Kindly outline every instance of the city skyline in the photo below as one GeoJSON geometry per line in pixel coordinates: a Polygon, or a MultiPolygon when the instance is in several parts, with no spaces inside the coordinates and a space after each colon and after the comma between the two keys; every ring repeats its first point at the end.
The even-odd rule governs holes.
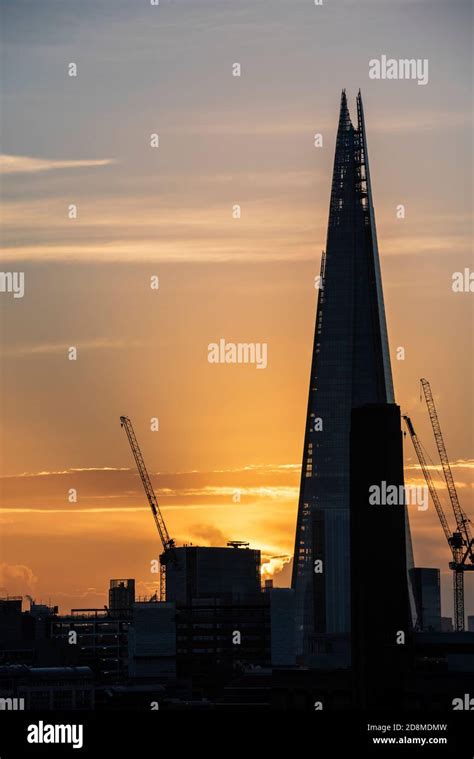
{"type": "MultiPolygon", "coordinates": [[[[288,4],[275,4],[273,16],[243,3],[214,19],[212,3],[201,12],[162,4],[168,37],[156,51],[151,42],[161,29],[145,14],[118,3],[116,16],[97,3],[97,33],[91,38],[75,8],[63,9],[49,29],[46,16],[30,26],[14,8],[2,8],[11,34],[5,50],[4,96],[9,104],[3,148],[11,161],[2,163],[5,210],[4,239],[7,264],[25,272],[25,298],[2,300],[3,320],[2,557],[1,591],[28,593],[66,608],[101,605],[110,577],[136,577],[142,593],[157,585],[146,568],[159,549],[152,521],[120,429],[119,414],[132,416],[171,533],[177,541],[221,545],[231,539],[244,539],[261,550],[278,584],[289,585],[316,296],[314,284],[324,246],[339,90],[345,85],[352,98],[361,86],[366,113],[396,400],[412,418],[436,461],[426,409],[418,399],[418,378],[431,379],[461,501],[472,515],[472,358],[469,295],[451,290],[452,273],[469,266],[470,165],[459,157],[469,153],[468,2],[452,9],[397,2],[371,22],[370,3],[331,9],[331,25],[296,2],[289,40],[299,42],[280,66],[281,20],[288,4]],[[394,35],[405,33],[415,56],[436,56],[427,87],[408,82],[379,83],[368,78],[368,59],[394,47],[394,35]],[[268,343],[268,368],[208,365],[208,345],[221,340],[268,343]],[[348,29],[355,12],[369,24],[360,42],[350,42],[340,60],[332,49],[339,28],[348,29]],[[158,73],[171,59],[176,68],[172,90],[158,73]],[[173,55],[182,33],[192,49],[190,60],[173,55]],[[426,23],[414,39],[409,26],[422,6],[426,23]],[[141,50],[125,67],[123,51],[131,38],[141,50]],[[78,59],[78,80],[67,79],[67,63],[78,59]],[[148,140],[152,132],[160,132],[160,148],[154,154],[148,140]],[[232,78],[232,62],[242,57],[241,79],[232,78]],[[377,49],[367,56],[368,38],[377,29],[377,49]],[[67,205],[78,204],[78,219],[67,220],[67,205]],[[67,349],[77,345],[78,362],[68,362],[67,349]],[[267,41],[263,24],[271,24],[276,39],[267,41]],[[150,290],[150,276],[160,276],[160,290],[150,290]],[[326,82],[316,75],[326,66],[333,72],[326,82]],[[160,418],[160,432],[148,431],[153,417],[160,418]],[[399,203],[406,205],[406,219],[395,217],[399,203]],[[231,218],[234,203],[241,204],[241,219],[231,218]],[[67,501],[69,488],[77,489],[77,504],[67,501]],[[127,83],[129,103],[124,107],[121,82],[127,83]],[[314,133],[323,135],[323,148],[314,148],[314,133]],[[316,60],[309,64],[314,40],[319,44],[316,60]],[[395,360],[397,347],[405,347],[405,360],[395,360]]],[[[450,558],[432,505],[426,513],[410,511],[416,565],[438,567],[442,570],[444,614],[452,614],[450,558]]],[[[405,443],[406,482],[423,483],[408,439],[405,443]]],[[[466,613],[474,613],[472,581],[466,577],[466,613]]]]}

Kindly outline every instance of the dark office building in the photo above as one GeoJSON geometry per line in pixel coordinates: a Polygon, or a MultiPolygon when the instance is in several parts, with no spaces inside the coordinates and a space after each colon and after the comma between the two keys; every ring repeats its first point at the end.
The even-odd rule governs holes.
{"type": "Polygon", "coordinates": [[[415,599],[416,609],[416,628],[421,631],[426,632],[441,632],[441,606],[440,583],[440,570],[436,568],[415,568],[410,570],[410,572],[415,599]]]}
{"type": "Polygon", "coordinates": [[[178,563],[168,562],[166,572],[166,600],[182,604],[190,604],[193,599],[219,598],[229,601],[241,601],[260,594],[260,551],[242,547],[209,547],[183,546],[175,549],[178,563]]]}
{"type": "Polygon", "coordinates": [[[173,602],[160,602],[146,601],[134,604],[132,623],[129,631],[128,642],[129,666],[128,671],[129,677],[136,681],[149,680],[155,679],[161,682],[172,679],[176,676],[176,608],[173,602]]]}
{"type": "Polygon", "coordinates": [[[386,708],[401,706],[406,674],[408,670],[412,633],[406,554],[406,509],[404,493],[403,455],[400,410],[396,404],[368,404],[352,411],[350,459],[351,534],[350,551],[351,558],[352,652],[352,665],[356,705],[363,708],[376,707],[382,702],[386,708]],[[396,498],[386,498],[389,487],[396,498]]]}
{"type": "Polygon", "coordinates": [[[64,666],[32,667],[21,664],[0,666],[0,709],[43,710],[57,711],[66,710],[89,710],[94,708],[95,697],[93,673],[88,667],[64,666]]]}
{"type": "Polygon", "coordinates": [[[223,598],[195,599],[190,605],[177,607],[176,621],[178,673],[182,675],[213,675],[219,678],[228,677],[229,672],[241,671],[249,665],[260,666],[269,666],[271,662],[271,615],[270,596],[262,592],[237,603],[223,598]]]}
{"type": "Polygon", "coordinates": [[[273,667],[291,667],[295,665],[294,625],[295,607],[295,597],[294,590],[289,588],[275,588],[271,587],[265,590],[269,596],[270,602],[271,632],[271,662],[273,667]]]}
{"type": "MultiPolygon", "coordinates": [[[[350,664],[350,618],[351,614],[350,551],[350,430],[352,409],[369,403],[392,404],[394,400],[370,176],[362,101],[360,93],[357,98],[357,126],[351,122],[344,90],[341,99],[331,193],[326,250],[323,254],[310,379],[295,546],[292,584],[296,594],[296,644],[299,660],[317,667],[346,666],[350,664]]],[[[402,549],[391,539],[386,551],[392,556],[402,549]]],[[[413,562],[408,549],[409,566],[413,562]]]]}
{"type": "Polygon", "coordinates": [[[71,661],[67,647],[62,646],[51,640],[49,634],[50,621],[54,618],[57,612],[57,607],[50,607],[30,601],[30,611],[22,611],[22,597],[10,597],[0,600],[0,664],[23,665],[29,667],[40,668],[47,665],[60,666],[71,661]]]}
{"type": "Polygon", "coordinates": [[[128,635],[132,617],[127,613],[123,616],[100,609],[72,609],[70,614],[58,616],[51,619],[50,626],[50,638],[65,645],[74,661],[80,665],[90,667],[97,681],[106,683],[122,681],[128,675],[128,635]]]}
{"type": "Polygon", "coordinates": [[[22,636],[22,596],[18,597],[12,597],[0,598],[0,642],[19,640],[22,636]]]}

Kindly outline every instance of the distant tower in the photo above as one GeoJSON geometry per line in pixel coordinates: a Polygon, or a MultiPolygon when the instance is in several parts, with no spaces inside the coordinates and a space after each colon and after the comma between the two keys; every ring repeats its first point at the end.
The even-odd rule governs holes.
{"type": "Polygon", "coordinates": [[[349,646],[350,616],[350,536],[349,527],[350,505],[350,434],[352,409],[369,403],[394,404],[394,398],[370,178],[362,101],[360,91],[357,97],[357,129],[351,122],[344,90],[341,99],[332,184],[326,249],[321,262],[321,286],[319,292],[307,411],[292,582],[296,597],[296,655],[319,659],[319,666],[348,666],[350,661],[349,646]]]}
{"type": "Polygon", "coordinates": [[[411,570],[412,585],[416,602],[417,620],[417,624],[419,629],[426,632],[437,632],[441,631],[441,605],[440,582],[440,570],[436,568],[424,568],[418,567],[411,570]]]}

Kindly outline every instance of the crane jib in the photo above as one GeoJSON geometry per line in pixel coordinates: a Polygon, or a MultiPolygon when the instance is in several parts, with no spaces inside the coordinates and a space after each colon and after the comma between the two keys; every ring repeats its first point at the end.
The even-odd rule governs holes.
{"type": "Polygon", "coordinates": [[[127,436],[147,498],[152,511],[163,548],[165,552],[173,549],[174,545],[174,541],[170,539],[166,526],[159,508],[159,505],[151,483],[139,445],[130,418],[125,416],[120,417],[121,426],[125,428],[127,436]]]}

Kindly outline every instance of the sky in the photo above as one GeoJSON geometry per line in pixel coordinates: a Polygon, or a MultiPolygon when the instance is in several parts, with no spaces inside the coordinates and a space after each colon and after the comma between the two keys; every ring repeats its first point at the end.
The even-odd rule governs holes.
{"type": "MultiPolygon", "coordinates": [[[[134,577],[141,596],[157,588],[149,564],[161,548],[118,416],[131,417],[170,532],[179,544],[222,545],[235,538],[262,550],[264,576],[289,586],[317,292],[314,285],[324,247],[340,93],[345,86],[353,116],[359,86],[363,96],[396,401],[411,418],[436,465],[436,452],[426,409],[419,397],[419,377],[431,382],[461,502],[473,519],[472,292],[452,292],[452,274],[471,267],[472,161],[471,3],[463,0],[325,0],[320,7],[308,0],[163,0],[155,7],[146,0],[2,0],[2,112],[1,171],[3,270],[25,273],[25,297],[0,292],[2,368],[0,595],[25,595],[69,609],[104,605],[109,578],[134,577]],[[229,342],[267,343],[268,367],[208,363],[208,345],[223,338],[229,342]],[[381,57],[428,59],[429,81],[369,79],[369,60],[381,57]],[[150,147],[152,134],[159,134],[159,147],[150,147]],[[322,134],[322,147],[314,147],[314,134],[322,134]],[[68,360],[70,347],[77,349],[77,361],[68,360]],[[151,277],[159,277],[159,289],[151,289],[151,277]],[[73,62],[78,75],[67,75],[73,62]]],[[[453,614],[449,554],[432,504],[426,512],[410,510],[416,565],[442,569],[443,615],[453,614]]],[[[423,484],[411,443],[404,440],[407,483],[423,484]]],[[[474,578],[466,577],[466,612],[474,614],[474,578]]],[[[432,470],[451,519],[438,466],[432,470]]]]}

